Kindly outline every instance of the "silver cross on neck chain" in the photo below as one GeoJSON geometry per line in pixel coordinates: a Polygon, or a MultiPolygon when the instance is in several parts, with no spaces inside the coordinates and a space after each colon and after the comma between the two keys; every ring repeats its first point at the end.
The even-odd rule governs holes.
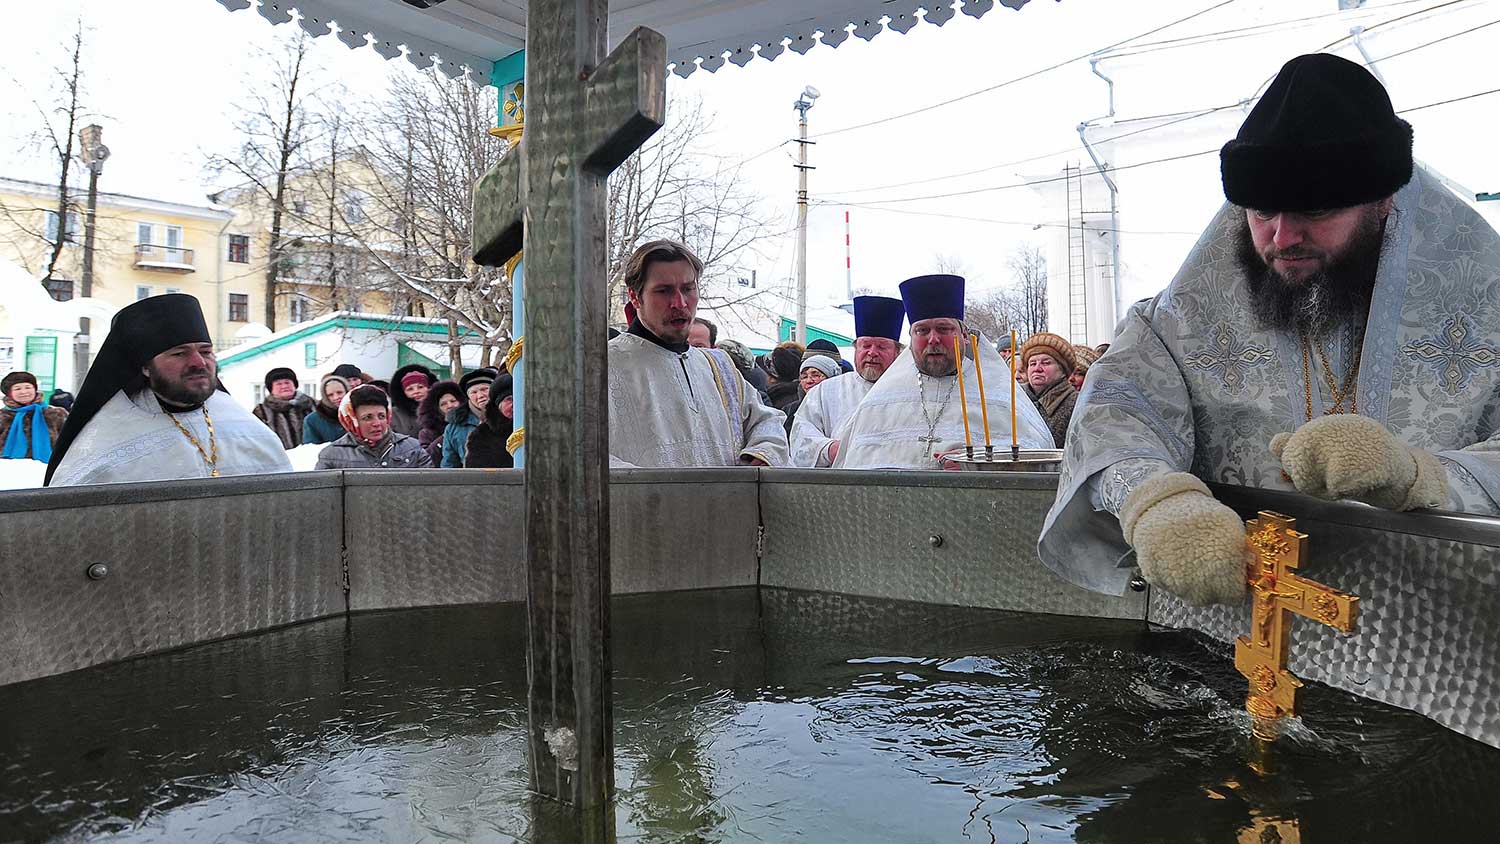
{"type": "Polygon", "coordinates": [[[925,395],[926,376],[919,373],[919,397],[924,419],[928,427],[927,435],[917,438],[920,443],[934,444],[941,440],[935,436],[935,430],[947,407],[948,403],[957,384],[957,377],[950,382],[950,386],[939,407],[935,417],[929,413],[925,395]]]}

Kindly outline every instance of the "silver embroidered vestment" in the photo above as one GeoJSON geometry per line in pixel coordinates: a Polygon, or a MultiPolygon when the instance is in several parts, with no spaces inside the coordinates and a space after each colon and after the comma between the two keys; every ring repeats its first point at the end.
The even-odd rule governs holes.
{"type": "MultiPolygon", "coordinates": [[[[1057,498],[1044,524],[1038,551],[1048,567],[1081,586],[1118,595],[1126,586],[1132,559],[1115,518],[1124,495],[1144,478],[1167,471],[1189,471],[1209,482],[1291,490],[1268,446],[1272,435],[1304,425],[1309,389],[1315,418],[1333,405],[1314,357],[1311,388],[1304,377],[1301,340],[1289,332],[1259,330],[1252,315],[1247,282],[1235,259],[1235,234],[1245,212],[1228,204],[1220,210],[1165,292],[1131,307],[1108,353],[1092,366],[1070,428],[1057,498]]],[[[1398,192],[1385,229],[1374,294],[1364,333],[1357,387],[1359,413],[1384,424],[1402,443],[1438,454],[1449,473],[1453,509],[1490,515],[1500,511],[1500,237],[1472,210],[1418,166],[1416,176],[1398,192]]],[[[1335,372],[1344,372],[1351,363],[1347,327],[1325,346],[1335,372]]]]}

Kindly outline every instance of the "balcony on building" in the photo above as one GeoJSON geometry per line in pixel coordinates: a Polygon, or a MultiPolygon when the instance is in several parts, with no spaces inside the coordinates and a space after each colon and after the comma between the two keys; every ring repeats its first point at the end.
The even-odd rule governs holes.
{"type": "Polygon", "coordinates": [[[137,244],[135,248],[134,267],[138,269],[178,273],[189,273],[195,271],[194,258],[194,250],[185,248],[148,244],[137,244]]]}

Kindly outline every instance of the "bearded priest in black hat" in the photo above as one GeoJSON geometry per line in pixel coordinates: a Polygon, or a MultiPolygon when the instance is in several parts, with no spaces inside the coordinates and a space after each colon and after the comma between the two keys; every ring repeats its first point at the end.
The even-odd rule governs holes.
{"type": "Polygon", "coordinates": [[[1080,585],[1119,595],[1137,565],[1146,579],[1194,604],[1240,604],[1245,590],[1246,545],[1239,515],[1213,498],[1204,481],[1295,491],[1327,499],[1350,499],[1392,510],[1436,508],[1491,515],[1500,511],[1500,238],[1477,214],[1413,161],[1411,126],[1396,116],[1385,89],[1364,67],[1330,54],[1304,55],[1286,63],[1237,133],[1221,150],[1222,181],[1227,201],[1165,292],[1130,309],[1108,354],[1092,366],[1070,426],[1058,496],[1044,526],[1039,548],[1044,563],[1080,585]]]}
{"type": "Polygon", "coordinates": [[[292,471],[278,436],[228,396],[219,381],[213,346],[198,300],[182,293],[145,298],[124,308],[115,317],[84,382],[49,462],[45,484],[57,486],[165,480],[292,471]]]}

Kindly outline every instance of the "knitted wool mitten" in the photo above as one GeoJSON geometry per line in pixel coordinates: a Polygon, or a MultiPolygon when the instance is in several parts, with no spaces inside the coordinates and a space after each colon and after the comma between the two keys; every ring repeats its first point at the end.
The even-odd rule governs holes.
{"type": "Polygon", "coordinates": [[[1175,472],[1151,478],[1135,488],[1125,500],[1119,516],[1124,538],[1136,551],[1138,565],[1147,581],[1174,594],[1191,605],[1240,604],[1246,589],[1246,571],[1252,555],[1246,542],[1243,522],[1233,510],[1214,499],[1203,482],[1189,473],[1175,472]]]}
{"type": "Polygon", "coordinates": [[[1446,470],[1436,455],[1401,444],[1383,425],[1368,417],[1340,414],[1321,417],[1301,426],[1295,433],[1278,433],[1270,442],[1271,453],[1279,460],[1299,492],[1324,499],[1352,499],[1386,509],[1405,510],[1446,506],[1450,499],[1446,470]]]}

